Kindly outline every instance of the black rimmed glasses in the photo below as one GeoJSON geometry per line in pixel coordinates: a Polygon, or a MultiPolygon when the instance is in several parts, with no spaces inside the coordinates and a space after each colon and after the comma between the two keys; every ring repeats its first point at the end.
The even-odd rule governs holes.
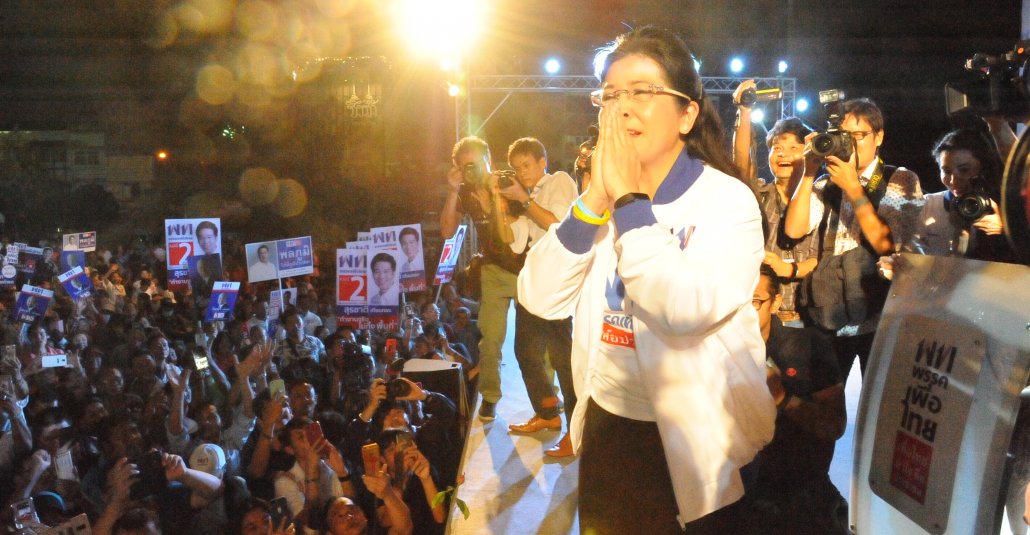
{"type": "Polygon", "coordinates": [[[618,100],[625,94],[633,102],[643,103],[651,101],[656,94],[663,94],[673,96],[677,96],[692,101],[691,97],[681,92],[675,90],[652,84],[635,88],[610,91],[607,92],[603,89],[599,89],[590,93],[591,103],[596,107],[603,107],[618,100]]]}
{"type": "Polygon", "coordinates": [[[856,141],[861,141],[867,137],[874,134],[876,132],[869,130],[871,131],[847,131],[856,141]]]}

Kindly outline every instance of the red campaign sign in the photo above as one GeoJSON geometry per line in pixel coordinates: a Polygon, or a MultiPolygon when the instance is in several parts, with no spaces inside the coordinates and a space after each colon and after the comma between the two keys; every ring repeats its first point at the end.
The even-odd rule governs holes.
{"type": "Polygon", "coordinates": [[[454,248],[453,243],[447,242],[444,245],[441,257],[440,264],[445,264],[449,263],[450,257],[454,248]]]}
{"type": "Polygon", "coordinates": [[[367,289],[366,280],[366,276],[360,275],[346,275],[338,277],[338,284],[339,290],[338,301],[343,302],[349,302],[364,301],[366,296],[367,289]]]}
{"type": "Polygon", "coordinates": [[[179,266],[186,265],[186,258],[192,256],[193,248],[193,243],[189,241],[180,242],[170,243],[168,247],[169,263],[170,266],[179,266]]]}
{"type": "Polygon", "coordinates": [[[896,437],[892,463],[890,484],[921,504],[925,503],[926,492],[929,479],[933,450],[932,446],[905,432],[898,431],[896,437]]]}

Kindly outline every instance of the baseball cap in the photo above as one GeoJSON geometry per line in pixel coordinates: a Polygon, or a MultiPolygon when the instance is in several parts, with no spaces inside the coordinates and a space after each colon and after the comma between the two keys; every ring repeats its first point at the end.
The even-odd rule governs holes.
{"type": "Polygon", "coordinates": [[[226,465],[226,457],[221,447],[215,444],[208,443],[204,443],[195,448],[189,458],[189,467],[193,469],[202,471],[221,478],[224,473],[226,465]]]}

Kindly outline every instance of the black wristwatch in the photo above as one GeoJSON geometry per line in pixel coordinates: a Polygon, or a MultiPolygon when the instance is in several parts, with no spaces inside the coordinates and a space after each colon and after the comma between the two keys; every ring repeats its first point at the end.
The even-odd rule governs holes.
{"type": "Polygon", "coordinates": [[[616,210],[639,200],[650,200],[650,198],[647,194],[639,192],[632,192],[624,195],[615,201],[614,206],[616,210]]]}

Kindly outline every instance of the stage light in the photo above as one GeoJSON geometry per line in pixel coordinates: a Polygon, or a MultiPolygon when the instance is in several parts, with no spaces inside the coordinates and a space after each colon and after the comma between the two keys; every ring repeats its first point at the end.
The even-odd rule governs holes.
{"type": "Polygon", "coordinates": [[[800,113],[807,111],[809,107],[809,103],[807,99],[803,98],[798,98],[795,103],[795,107],[796,111],[800,113]]]}
{"type": "Polygon", "coordinates": [[[445,58],[461,58],[469,49],[486,23],[486,8],[488,3],[480,0],[440,0],[433,2],[422,0],[398,0],[393,3],[393,16],[398,36],[407,41],[410,48],[422,57],[445,58]]]}
{"type": "Polygon", "coordinates": [[[788,67],[788,63],[784,60],[780,60],[778,63],[777,67],[779,74],[783,74],[787,71],[788,67]]]}
{"type": "Polygon", "coordinates": [[[553,75],[558,73],[561,69],[561,64],[559,60],[555,58],[550,58],[546,60],[544,66],[544,70],[549,74],[553,75]]]}
{"type": "Polygon", "coordinates": [[[156,158],[160,161],[166,161],[169,155],[167,151],[163,150],[160,150],[155,153],[156,158]]]}
{"type": "Polygon", "coordinates": [[[454,84],[448,83],[448,95],[452,97],[457,97],[460,93],[460,88],[459,86],[454,84]]]}
{"type": "Polygon", "coordinates": [[[733,57],[730,62],[730,68],[731,72],[735,73],[739,73],[743,71],[744,67],[744,63],[743,59],[738,57],[733,57]]]}
{"type": "Polygon", "coordinates": [[[763,123],[765,116],[764,110],[758,108],[754,108],[751,113],[751,121],[754,123],[763,123]]]}

